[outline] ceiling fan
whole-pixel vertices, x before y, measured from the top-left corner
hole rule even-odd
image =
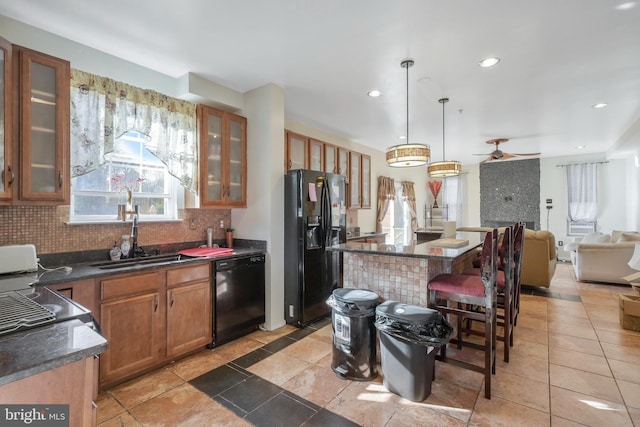
[[[495,145],[495,149],[493,152],[484,154],[473,154],[476,155],[488,155],[488,158],[480,162],[481,163],[498,160],[507,160],[515,157],[540,155],[542,153],[506,153],[499,149],[500,144],[510,140],[506,138],[499,138],[486,141],[487,144]]]

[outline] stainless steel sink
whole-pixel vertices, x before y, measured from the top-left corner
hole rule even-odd
[[[160,264],[165,264],[187,258],[181,255],[176,253],[166,254],[151,256],[111,261],[100,262],[91,264],[92,267],[109,270],[111,269],[130,268],[138,266],[144,266]]]

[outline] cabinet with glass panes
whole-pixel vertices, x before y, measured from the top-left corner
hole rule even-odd
[[[3,154],[0,158],[3,174],[0,186],[0,204],[65,204],[69,202],[69,117],[70,65],[68,61],[0,40],[0,47],[2,66],[2,90],[0,97],[4,119],[3,127],[0,131],[0,144]],[[12,123],[18,124],[12,130],[10,127]],[[11,103],[12,95],[17,102]]]
[[[198,109],[198,121],[200,136],[201,157],[200,202],[201,207],[246,207],[246,129],[247,123],[246,118],[199,104]]]

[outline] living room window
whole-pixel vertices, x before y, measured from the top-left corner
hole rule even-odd
[[[597,169],[598,163],[583,163],[579,164],[571,164],[565,165],[566,169],[568,210],[567,223],[567,235],[584,235],[589,233],[595,231],[597,219]]]
[[[117,218],[119,204],[139,205],[140,220],[165,220],[177,218],[177,195],[180,187],[178,180],[169,173],[166,165],[151,153],[145,146],[146,136],[132,130],[116,140],[114,151],[107,156],[108,160],[95,171],[73,178],[71,182],[71,195],[70,218],[71,222],[88,222],[111,221]]]

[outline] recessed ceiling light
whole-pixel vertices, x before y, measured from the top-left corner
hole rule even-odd
[[[373,97],[378,97],[382,95],[382,92],[378,90],[373,90],[369,92],[368,91],[368,96]]]
[[[406,138],[406,136],[403,135],[396,137],[400,140],[405,140]]]
[[[580,145],[575,148],[579,149],[583,149],[587,147],[583,145],[582,145]]]
[[[592,106],[592,108],[597,109],[603,108],[607,106],[609,104],[605,103],[597,103]]]
[[[494,66],[500,62],[500,58],[494,57],[490,57],[492,58],[488,58],[481,60],[478,64],[478,65],[485,68]]]
[[[617,6],[616,5],[616,9],[621,10],[628,10],[633,8],[636,6],[636,2],[631,1],[629,2],[622,3]]]

